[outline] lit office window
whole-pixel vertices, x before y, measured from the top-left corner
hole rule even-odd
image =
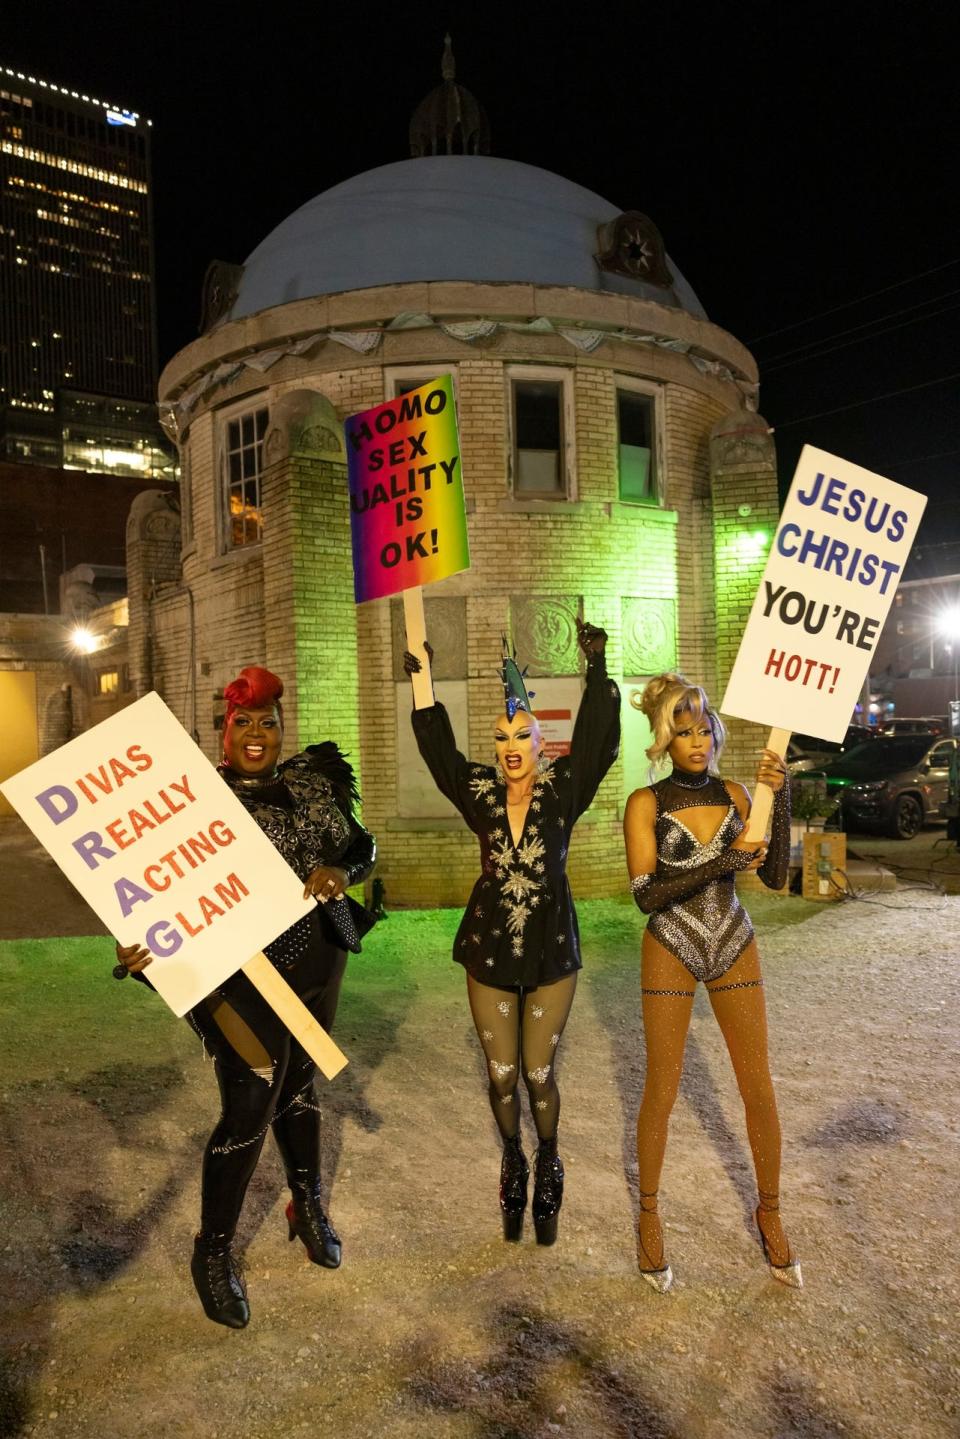
[[[224,430],[223,468],[224,488],[225,549],[233,549],[259,542],[262,534],[262,517],[260,483],[262,468],[262,444],[268,424],[268,409],[263,407],[227,419]]]

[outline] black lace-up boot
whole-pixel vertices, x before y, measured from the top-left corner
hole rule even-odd
[[[288,1224],[290,1242],[299,1237],[303,1243],[312,1262],[326,1268],[335,1269],[340,1266],[342,1254],[341,1240],[331,1223],[321,1204],[319,1181],[307,1186],[291,1186],[292,1198],[285,1211]]]
[[[557,1238],[558,1218],[563,1196],[564,1168],[557,1151],[557,1139],[542,1139],[537,1151],[533,1202],[532,1209],[537,1241],[541,1245],[552,1245]]]
[[[207,1317],[213,1321],[235,1329],[242,1329],[249,1323],[250,1315],[241,1263],[231,1252],[230,1239],[223,1235],[206,1236],[196,1235],[190,1273]]]
[[[521,1240],[526,1205],[529,1168],[522,1147],[520,1134],[505,1140],[501,1167],[499,1195],[503,1221],[504,1240],[514,1242]]]

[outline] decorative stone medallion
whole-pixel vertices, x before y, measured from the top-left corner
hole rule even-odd
[[[673,669],[677,663],[676,640],[676,601],[670,598],[622,597],[623,672],[625,676],[649,676]]]
[[[510,603],[511,628],[518,664],[531,676],[549,676],[576,675],[582,671],[582,654],[578,645],[576,621],[580,611],[580,596],[512,596]]]

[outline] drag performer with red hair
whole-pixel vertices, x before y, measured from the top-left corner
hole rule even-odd
[[[233,1328],[243,1328],[250,1318],[246,1290],[231,1246],[244,1198],[269,1128],[273,1130],[293,1197],[286,1210],[290,1239],[300,1236],[312,1262],[335,1269],[341,1262],[341,1243],[322,1206],[320,1184],[320,1113],[314,1093],[315,1064],[243,973],[237,972],[186,1016],[214,1059],[223,1110],[204,1152],[200,1231],[195,1241],[191,1272],[207,1317]],[[359,936],[369,928],[373,917],[343,892],[368,876],[375,861],[375,841],[353,814],[358,797],[352,768],[334,742],[324,742],[280,763],[283,736],[282,681],[266,669],[248,666],[225,690],[226,708],[221,776],[304,883],[304,895],[320,901],[264,951],[325,1030],[332,1029],[348,949],[359,949]],[[143,947],[118,948],[118,978],[130,972],[141,978],[152,957]]]

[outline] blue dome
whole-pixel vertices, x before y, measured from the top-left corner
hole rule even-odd
[[[491,156],[429,156],[389,164],[353,177],[312,199],[276,227],[248,257],[230,318],[237,319],[265,309],[316,296],[399,283],[439,281],[532,283],[638,296],[706,318],[694,291],[672,265],[673,285],[665,289],[628,276],[601,271],[594,258],[598,248],[597,227],[620,214],[614,205],[592,192],[543,169]]]

